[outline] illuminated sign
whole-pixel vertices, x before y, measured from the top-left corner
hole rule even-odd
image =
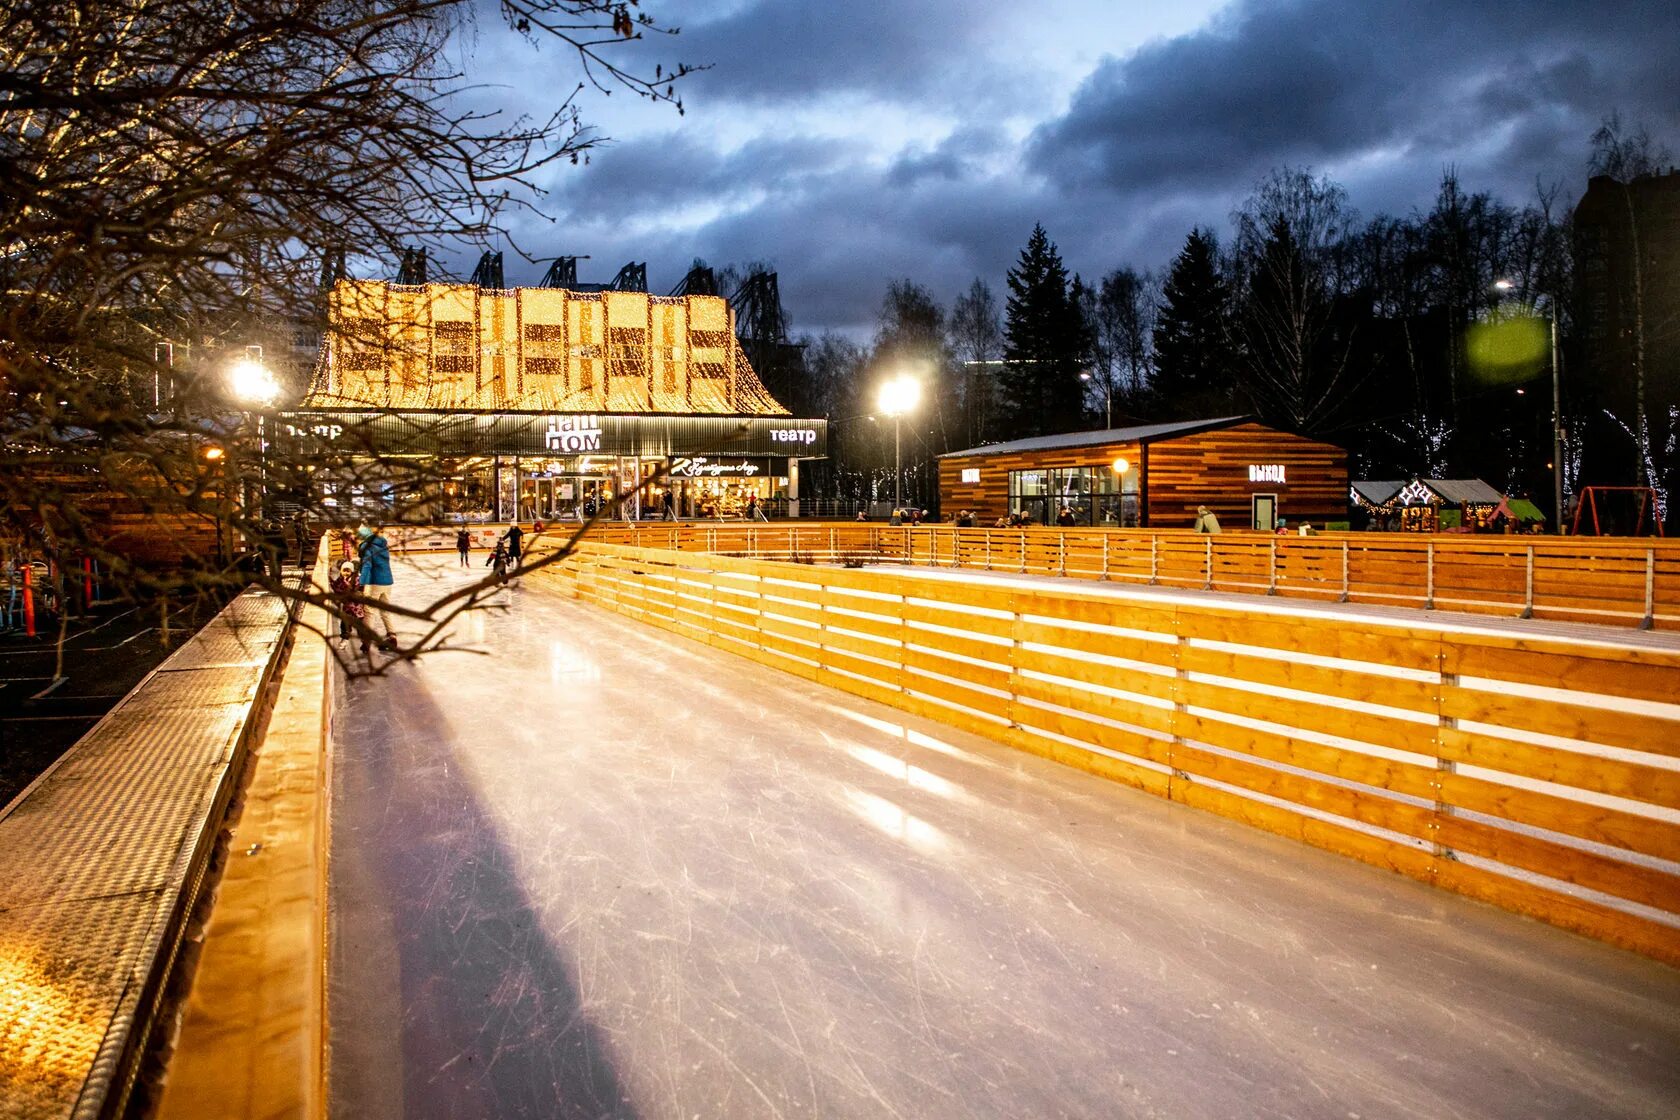
[[[961,481],[964,483],[978,483],[980,480],[980,468],[963,468],[961,471]]]
[[[1281,464],[1248,465],[1248,478],[1251,483],[1270,483],[1282,485],[1287,483],[1285,465]]]
[[[597,416],[589,414],[561,416],[550,420],[545,435],[546,450],[566,452],[600,451],[602,430]]]
[[[813,429],[783,429],[773,428],[768,432],[771,442],[786,443],[815,444],[818,435]]]
[[[670,471],[671,477],[686,478],[715,477],[751,477],[759,474],[761,467],[759,462],[749,459],[715,460],[702,456],[672,458]]]

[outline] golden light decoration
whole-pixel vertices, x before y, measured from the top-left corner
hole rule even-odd
[[[714,296],[659,297],[637,292],[581,292],[543,287],[488,291],[466,284],[430,284],[420,289],[346,278],[329,294],[329,329],[304,407],[364,407],[381,409],[789,415],[767,391],[735,338],[735,314],[725,298]]]
[[[1125,457],[1118,457],[1111,464],[1113,472],[1119,475],[1123,475],[1130,470],[1130,463]]]

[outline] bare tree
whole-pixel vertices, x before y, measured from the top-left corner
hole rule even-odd
[[[1153,359],[1153,333],[1159,295],[1158,286],[1151,275],[1128,266],[1114,270],[1102,279],[1097,300],[1096,333],[1098,352],[1107,359],[1107,366],[1101,374],[1109,379],[1109,389],[1135,411],[1139,411],[1149,389]]]
[[[990,439],[996,406],[996,367],[1002,356],[1003,336],[1000,308],[991,287],[976,277],[969,287],[954,303],[949,323],[949,345],[955,361],[959,362],[965,444],[972,448]]]
[[[1673,158],[1669,150],[1654,140],[1643,123],[1632,125],[1624,123],[1618,111],[1610,113],[1591,137],[1590,174],[1608,177],[1616,182],[1626,211],[1630,263],[1632,323],[1632,362],[1635,413],[1631,423],[1612,416],[1618,425],[1631,436],[1635,447],[1636,469],[1645,484],[1659,488],[1660,517],[1666,517],[1667,494],[1665,473],[1656,467],[1660,452],[1655,448],[1648,413],[1646,364],[1648,332],[1646,308],[1646,254],[1639,217],[1629,185],[1639,178],[1659,173]]]
[[[1350,340],[1337,329],[1336,306],[1344,291],[1342,244],[1348,239],[1354,218],[1342,188],[1305,170],[1284,168],[1262,181],[1242,208],[1232,216],[1238,230],[1233,263],[1242,295],[1239,325],[1247,358],[1249,392],[1263,412],[1282,424],[1303,432],[1325,432],[1349,401],[1357,374],[1349,367]]]
[[[538,173],[555,163],[578,162],[599,140],[579,113],[579,93],[622,89],[681,109],[677,85],[688,66],[633,74],[614,61],[616,44],[664,31],[623,1],[501,0],[498,17],[534,44],[563,48],[580,78],[535,117],[515,117],[486,106],[489,94],[448,65],[451,44],[474,31],[469,0],[257,0],[232,5],[215,0],[17,0],[0,13],[0,282],[0,388],[6,399],[0,466],[7,532],[20,548],[60,561],[91,557],[117,593],[163,598],[222,593],[248,581],[229,545],[263,538],[251,494],[327,470],[352,473],[379,451],[354,431],[330,450],[280,446],[227,387],[228,365],[257,344],[269,365],[323,328],[321,288],[344,264],[389,264],[414,251],[486,244],[503,235],[509,214],[539,205]],[[113,510],[154,531],[211,533],[222,545],[216,560],[189,571],[149,569],[113,537]],[[451,613],[484,602],[481,586],[414,613],[426,622],[408,654],[436,643]],[[386,461],[378,477],[418,484],[425,468]],[[280,594],[314,596],[267,573],[257,577]],[[280,370],[282,399],[309,365]]]

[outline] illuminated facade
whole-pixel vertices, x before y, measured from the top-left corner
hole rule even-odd
[[[730,303],[718,296],[659,297],[640,292],[580,292],[551,288],[485,289],[469,284],[394,285],[381,281],[340,280],[330,293],[328,339],[304,408],[572,413],[631,413],[784,416],[789,414],[765,389],[738,345]]]
[[[443,464],[433,513],[440,519],[559,519],[592,515],[710,517],[740,516],[753,504],[773,514],[798,515],[798,461],[826,455],[826,420],[794,418],[766,390],[738,344],[732,307],[720,296],[659,297],[636,291],[576,291],[558,288],[502,289],[460,284],[339,280],[329,295],[329,329],[309,391],[298,410],[282,417],[282,435],[328,443],[353,430],[379,454],[429,457]],[[340,496],[324,478],[327,504],[367,505],[376,500],[363,484]]]

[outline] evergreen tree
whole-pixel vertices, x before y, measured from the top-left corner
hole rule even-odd
[[[1078,309],[1070,296],[1067,273],[1057,250],[1041,225],[1036,225],[1016,267],[1007,273],[1005,365],[1000,378],[1006,422],[1005,438],[1019,438],[1076,430],[1083,424],[1083,391],[1078,375],[1085,334]]]
[[[1235,379],[1236,354],[1230,340],[1230,298],[1217,258],[1217,244],[1211,232],[1193,228],[1181,252],[1172,263],[1165,282],[1154,337],[1156,369],[1152,383],[1155,413],[1162,419],[1201,418],[1236,412]]]

